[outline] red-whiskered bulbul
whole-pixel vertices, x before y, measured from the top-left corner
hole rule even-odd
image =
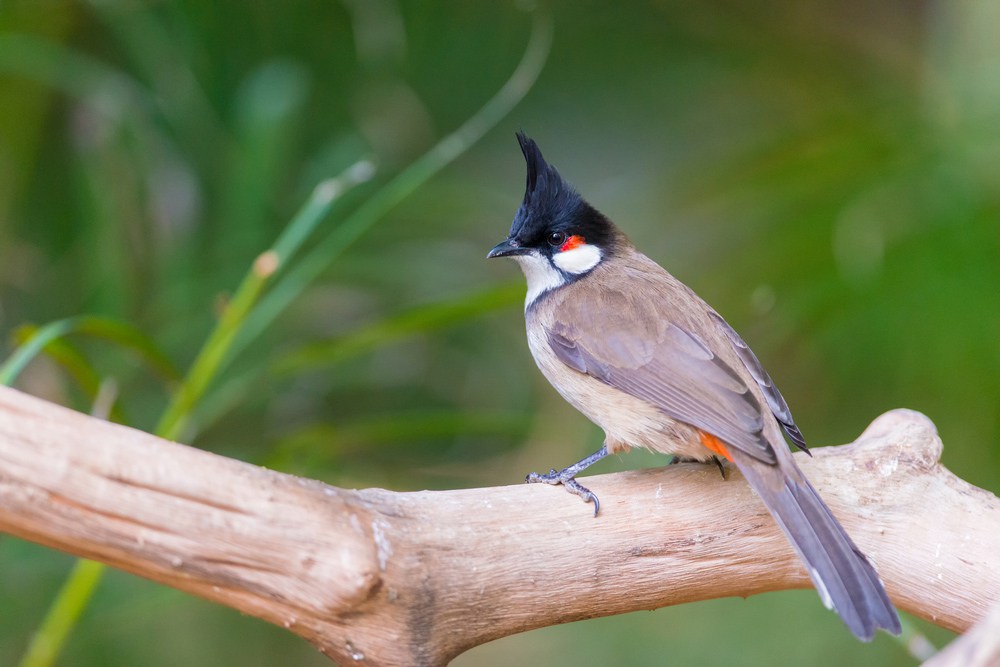
[[[560,484],[600,508],[597,497],[574,478],[581,470],[608,455],[638,446],[688,459],[722,463],[718,456],[735,464],[769,510],[805,564],[824,605],[835,610],[858,638],[871,641],[878,627],[899,635],[900,621],[873,566],[858,549],[797,466],[783,438],[782,429],[799,449],[809,452],[786,403],[757,358],[736,331],[693,291],[639,251],[610,220],[585,201],[544,159],[535,142],[519,132],[518,139],[527,164],[526,193],[506,239],[494,247],[487,257],[511,257],[519,263],[527,280],[525,315],[529,348],[540,370],[554,387],[571,404],[605,431],[605,443],[596,453],[563,470],[528,474],[528,481]]]

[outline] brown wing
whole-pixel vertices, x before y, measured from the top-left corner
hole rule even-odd
[[[721,316],[714,312],[708,313],[730,341],[734,350],[758,384],[767,402],[770,409],[789,437],[799,449],[809,453],[804,437],[794,422],[789,408],[785,400],[753,352],[742,338]]]
[[[548,333],[548,343],[558,359],[570,367],[655,406],[669,417],[704,430],[756,459],[771,464],[777,463],[775,454],[763,434],[763,418],[760,404],[741,377],[711,350],[699,335],[665,319],[664,308],[631,302],[621,291],[602,291],[601,304],[602,316],[583,303],[561,304],[574,313],[558,317]]]

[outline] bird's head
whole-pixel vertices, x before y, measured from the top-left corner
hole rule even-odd
[[[526,188],[523,201],[515,216],[507,238],[489,251],[488,257],[511,257],[519,262],[528,282],[528,305],[541,294],[584,276],[613,254],[622,235],[608,219],[584,200],[543,157],[536,143],[522,132],[517,137],[527,164]]]

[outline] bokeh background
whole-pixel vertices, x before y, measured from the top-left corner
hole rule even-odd
[[[523,192],[523,166],[513,133],[524,128],[586,197],[627,231],[639,247],[697,290],[741,331],[774,376],[813,445],[848,443],[884,410],[902,406],[923,411],[939,425],[947,467],[976,486],[1000,489],[1000,182],[1000,5],[988,2],[824,2],[707,0],[639,3],[552,2],[553,46],[541,76],[519,105],[454,162],[388,211],[237,356],[207,394],[183,440],[213,451],[347,487],[438,489],[516,483],[528,471],[567,464],[599,447],[601,434],[564,404],[538,375],[525,345],[521,312],[522,278],[512,262],[486,262],[485,252],[504,235]],[[533,9],[513,2],[200,2],[5,0],[0,6],[0,350],[7,357],[23,337],[23,326],[84,313],[116,318],[142,329],[181,371],[189,365],[239,278],[288,223],[318,182],[365,158],[378,162],[377,176],[345,197],[317,233],[332,229],[473,113],[503,85],[527,46]],[[454,664],[649,665],[916,664],[899,643],[883,634],[871,645],[857,644],[810,590],[696,604],[538,630],[478,648]],[[324,665],[308,645],[280,629],[121,573],[109,572],[72,635],[61,665]],[[23,390],[88,411],[95,377],[117,381],[121,420],[152,430],[168,399],[168,383],[111,340],[74,337],[61,357],[36,359],[16,383]],[[0,536],[0,664],[15,664],[73,562],[66,555]],[[601,464],[600,471],[664,463],[637,453]],[[950,634],[917,622],[940,645]]]

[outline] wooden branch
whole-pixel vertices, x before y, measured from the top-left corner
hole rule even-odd
[[[345,490],[238,462],[107,423],[5,388],[0,389],[0,530],[80,556],[89,557],[289,628],[343,665],[439,665],[474,646],[509,634],[556,623],[712,598],[810,586],[806,573],[764,508],[736,471],[724,482],[714,468],[691,464],[586,478],[603,502],[599,519],[574,496],[540,484],[438,492],[396,493],[379,489]],[[992,601],[1000,599],[1000,499],[955,477],[938,463],[942,447],[931,421],[916,412],[897,410],[878,418],[853,445],[818,449],[814,459],[799,455],[799,463],[851,535],[874,562],[898,607],[950,629],[963,630],[984,616]]]
[[[996,667],[1000,662],[1000,600],[989,611],[986,616],[964,635],[958,637],[944,649],[923,663],[922,667]]]

